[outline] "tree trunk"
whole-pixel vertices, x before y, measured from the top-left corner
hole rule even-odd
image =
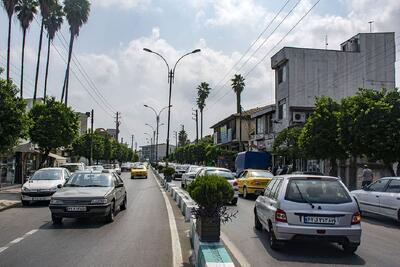
[[[203,109],[200,110],[201,116],[201,125],[200,136],[200,140],[202,140],[203,136]]]
[[[46,149],[44,152],[44,154],[43,154],[39,165],[39,169],[43,168],[43,166],[47,159],[50,152],[50,149]]]
[[[36,69],[35,84],[33,100],[34,102],[36,101],[38,85],[39,72],[40,68],[40,62],[42,43],[44,27],[44,18],[42,17],[41,27],[39,40],[38,55]]]
[[[25,51],[26,33],[26,29],[23,29],[23,33],[22,48],[21,65],[21,70],[20,87],[20,96],[22,100],[23,98],[23,92],[24,74],[24,57]]]
[[[7,56],[7,68],[6,73],[7,81],[10,81],[10,56],[11,42],[11,38],[12,20],[12,16],[9,16],[8,34],[8,39]]]
[[[50,54],[51,50],[51,40],[49,36],[48,38],[48,42],[47,55],[46,70],[45,74],[44,91],[44,101],[46,100],[47,92],[47,85],[49,69]]]
[[[64,81],[64,85],[62,95],[62,99],[63,99],[65,95],[65,104],[67,107],[68,103],[68,85],[69,81],[70,65],[72,53],[74,40],[74,36],[72,32],[70,37],[69,52],[67,64],[67,67]]]

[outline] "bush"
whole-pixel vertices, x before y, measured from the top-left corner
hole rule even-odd
[[[158,172],[161,173],[163,172],[164,167],[160,165],[158,165],[157,168]]]
[[[163,169],[163,172],[165,176],[171,176],[175,173],[175,169],[171,167],[167,167]]]

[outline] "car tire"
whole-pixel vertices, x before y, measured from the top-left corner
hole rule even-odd
[[[114,200],[111,204],[109,213],[110,214],[106,215],[106,222],[109,223],[110,223],[114,221],[115,211],[115,203]]]
[[[62,224],[62,219],[63,219],[62,217],[58,217],[52,214],[52,221],[54,225],[58,225]]]
[[[400,224],[400,208],[398,211],[398,221]]]
[[[238,199],[239,198],[234,198],[231,202],[232,205],[237,205]]]
[[[263,230],[263,227],[260,221],[259,220],[256,210],[254,213],[255,222],[254,220],[255,224],[255,229],[261,231]]]
[[[121,205],[120,206],[120,210],[126,210],[127,208],[127,196],[125,195],[124,199]]]
[[[347,242],[343,244],[342,243],[342,247],[345,253],[348,254],[354,254],[358,248],[359,244],[352,243],[348,242]]]
[[[131,176],[131,179],[135,179],[135,177],[133,176]]]
[[[249,197],[247,189],[247,187],[243,187],[243,198],[248,199]]]
[[[21,199],[22,206],[29,206],[30,205],[30,201],[22,200]]]
[[[275,235],[273,229],[271,228],[268,233],[268,241],[271,249],[276,251],[280,250],[283,246],[284,243],[281,242],[277,240]]]

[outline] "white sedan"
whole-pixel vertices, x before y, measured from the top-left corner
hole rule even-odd
[[[386,177],[378,180],[366,187],[360,190],[356,190],[351,192],[353,196],[357,199],[359,204],[361,212],[367,212],[376,214],[391,218],[400,221],[400,177]]]

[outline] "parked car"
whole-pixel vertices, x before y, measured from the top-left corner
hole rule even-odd
[[[64,185],[69,178],[70,174],[68,170],[64,168],[44,168],[35,172],[31,178],[25,183],[23,185],[21,189],[21,202],[24,206],[28,205],[33,201],[50,201],[52,195],[60,188]]]
[[[238,185],[236,181],[235,177],[232,172],[228,169],[215,167],[201,167],[198,171],[195,178],[196,179],[202,176],[209,175],[216,175],[225,178],[232,186],[234,191],[234,195],[230,203],[230,204],[235,205],[237,204],[238,198]]]
[[[100,172],[104,169],[103,166],[99,165],[94,165],[92,166],[87,166],[86,165],[85,170],[89,171]]]
[[[376,214],[395,219],[400,222],[400,177],[386,177],[378,180],[366,187],[360,190],[356,190],[351,192],[358,202],[362,212],[367,212]]]
[[[71,174],[72,174],[76,171],[84,171],[85,169],[85,164],[83,163],[66,163],[64,164],[59,167],[68,169]]]
[[[50,208],[52,220],[54,224],[60,224],[63,218],[101,217],[105,217],[107,222],[112,222],[114,218],[117,209],[125,210],[127,206],[127,193],[122,179],[115,173],[104,173],[83,171],[75,173],[69,180],[62,189],[58,191],[52,196],[49,207]]]
[[[255,220],[255,228],[259,230],[266,229],[269,233],[269,244],[272,249],[280,249],[287,242],[293,240],[314,240],[318,242],[325,241],[339,243],[347,253],[354,253],[360,244],[361,240],[361,216],[356,200],[351,197],[350,193],[345,186],[338,178],[325,176],[293,175],[284,175],[286,176],[275,177],[268,185],[264,194],[259,196],[256,201],[254,210]]]
[[[115,171],[118,175],[121,175],[121,169],[119,164],[113,164],[113,167]]]
[[[192,165],[188,168],[187,172],[182,175],[181,183],[181,187],[184,188],[185,188],[193,181],[195,177],[197,172],[200,168],[199,166]]]
[[[124,172],[130,172],[133,165],[133,163],[126,162],[128,163],[122,163],[121,166],[121,171]]]
[[[242,197],[247,198],[251,195],[258,195],[263,194],[266,187],[271,180],[275,176],[271,172],[262,170],[247,169],[240,173],[237,177],[239,196],[244,196]]]
[[[174,180],[176,180],[178,178],[182,178],[183,174],[187,172],[188,168],[188,166],[182,165],[177,165],[175,168],[175,172],[172,178]]]
[[[148,175],[147,172],[147,168],[143,165],[138,165],[133,167],[132,166],[131,173],[131,179],[140,178],[146,178],[146,180]]]

